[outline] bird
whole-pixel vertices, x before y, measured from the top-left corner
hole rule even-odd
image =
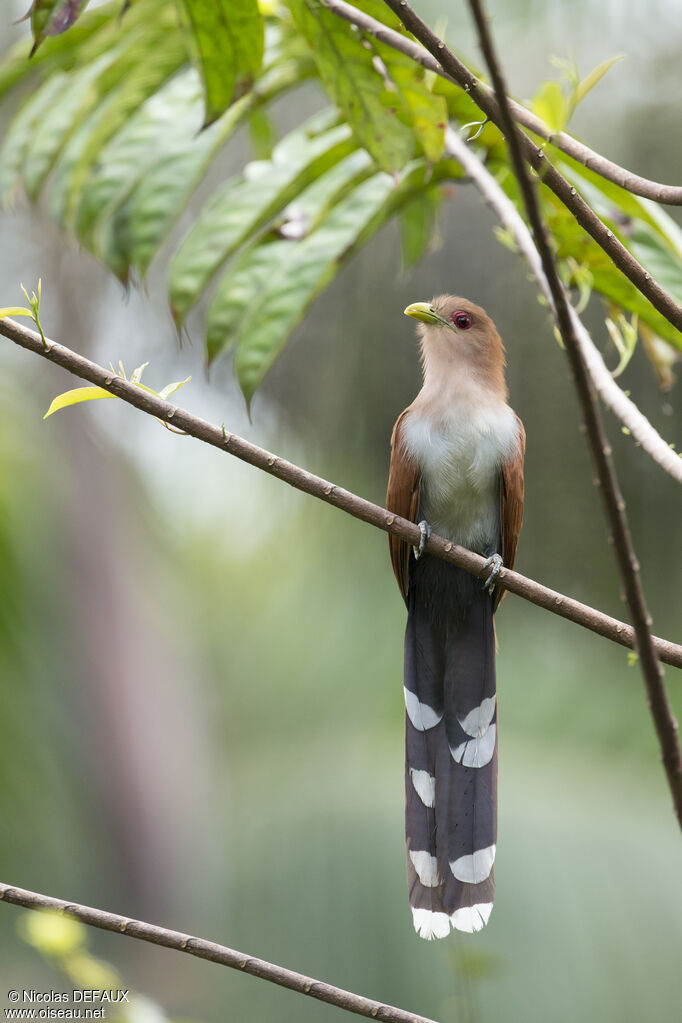
[[[481,307],[462,297],[445,295],[409,305],[403,313],[417,320],[423,383],[415,400],[399,415],[392,433],[386,508],[393,514],[420,524],[421,541],[416,548],[395,534],[388,534],[392,567],[407,609],[404,655],[405,738],[405,819],[409,898],[415,930],[424,939],[445,938],[452,929],[471,933],[481,930],[489,920],[494,898],[494,866],[497,838],[497,745],[496,642],[493,618],[504,592],[496,581],[502,567],[513,568],[523,516],[525,436],[524,426],[507,401],[505,348],[493,321]],[[484,556],[490,572],[484,582],[425,550],[432,532]]]

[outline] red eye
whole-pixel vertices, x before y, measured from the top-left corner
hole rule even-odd
[[[451,320],[458,329],[465,330],[469,329],[473,324],[473,319],[470,313],[463,310],[455,310],[451,315]]]

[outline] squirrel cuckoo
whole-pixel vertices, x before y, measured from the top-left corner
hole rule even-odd
[[[392,434],[387,509],[420,525],[422,537],[418,550],[394,535],[388,536],[393,569],[408,610],[405,644],[404,676],[406,747],[406,836],[409,896],[416,931],[423,938],[445,937],[452,928],[473,933],[485,926],[492,911],[497,824],[497,727],[494,613],[503,594],[494,583],[501,566],[513,567],[523,513],[525,430],[507,402],[504,347],[496,328],[483,309],[465,299],[448,295],[408,306],[404,313],[418,320],[423,376],[422,390],[397,420]],[[485,582],[423,551],[431,531],[487,557],[491,572]]]

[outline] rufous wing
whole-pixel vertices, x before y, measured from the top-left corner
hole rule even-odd
[[[512,457],[502,464],[501,471],[500,499],[501,543],[501,554],[505,568],[513,569],[523,516],[524,496],[524,460],[526,441],[526,434],[522,423],[517,415],[518,429],[518,444]],[[497,590],[494,603],[495,610],[504,595],[504,590]]]
[[[416,522],[419,512],[419,498],[420,476],[418,464],[406,451],[402,434],[407,409],[399,417],[394,427],[391,439],[391,455],[386,502],[389,511],[398,516]],[[407,603],[407,597],[409,578],[409,561],[411,553],[410,545],[395,535],[389,533],[389,546],[392,565],[403,598]]]

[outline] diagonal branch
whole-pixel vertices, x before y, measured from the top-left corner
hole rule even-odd
[[[211,941],[112,913],[0,883],[0,900],[30,909],[55,911],[78,920],[83,923],[103,930],[123,934],[156,945],[172,949],[240,971],[365,1017],[390,1023],[434,1023],[434,1021],[401,1009],[378,1002]]]
[[[158,397],[50,339],[43,340],[40,334],[6,318],[0,320],[0,334],[29,351],[108,391],[138,409],[258,468],[299,490],[326,502],[369,524],[400,537],[410,544],[417,545],[422,537],[418,526],[269,452]],[[538,606],[630,649],[635,647],[635,635],[631,626],[508,569],[502,568],[497,580],[504,588]],[[483,557],[433,534],[426,545],[429,552],[462,568],[481,579],[489,572]],[[656,650],[662,661],[682,669],[682,646],[663,639],[655,638]]]
[[[569,210],[580,225],[610,257],[615,265],[671,324],[682,332],[682,308],[658,283],[604,224],[589,205],[549,161],[543,148],[537,146],[527,135],[516,128],[517,146],[523,157],[538,174],[540,178]],[[383,0],[401,20],[404,25],[427,49],[448,73],[451,78],[466,91],[488,118],[505,134],[504,120],[500,106],[501,100],[494,97],[422,20],[405,0]],[[505,110],[513,124],[508,101],[505,93]]]
[[[552,133],[544,122],[524,106],[510,99],[510,105],[514,119],[536,134],[602,177],[635,194],[663,204],[682,205],[682,187],[666,185],[640,176],[609,160],[586,145],[565,132]],[[458,84],[423,46],[402,35],[343,0],[320,0],[332,13],[401,53],[443,78]],[[492,94],[488,87],[480,82],[480,88]]]
[[[489,70],[500,110],[502,129],[508,144],[514,172],[522,192],[527,214],[552,294],[555,314],[573,375],[602,496],[606,518],[611,531],[618,565],[636,637],[636,644],[650,708],[658,736],[662,758],[678,821],[682,829],[682,760],[676,723],[665,689],[662,671],[649,628],[651,622],[639,576],[639,567],[633,547],[623,501],[611,455],[611,450],[602,423],[598,404],[576,333],[567,295],[559,277],[549,238],[541,213],[534,186],[524,161],[521,142],[522,134],[514,122],[508,105],[505,82],[495,51],[481,0],[469,0],[485,60]]]
[[[616,383],[576,313],[571,310],[577,335],[594,384],[601,398],[627,428],[637,443],[673,478],[682,483],[682,460]],[[553,305],[550,289],[543,272],[541,262],[527,227],[514,206],[480,162],[452,131],[448,131],[446,144],[463,165],[467,161],[471,177],[495,208],[503,223],[508,224],[539,282],[547,300]],[[371,36],[401,52],[423,66],[450,81],[455,81],[423,46],[404,36],[342,0],[321,0],[329,10]],[[553,142],[592,169],[597,169],[599,161],[610,162],[563,133],[552,138]],[[551,134],[545,125],[527,109],[509,100],[515,119],[548,140]],[[612,163],[613,173],[602,175],[625,187],[624,180],[636,176]],[[648,192],[638,193],[660,198],[658,190],[670,188],[653,182],[646,182],[650,187]],[[582,155],[560,144],[559,137],[568,140],[584,150]],[[675,201],[682,204],[682,188],[671,190],[679,194]],[[480,87],[494,97],[492,91],[481,83]]]
[[[682,484],[682,459],[658,433],[648,420],[617,384],[572,305],[569,310],[578,341],[593,383],[600,397],[626,427],[633,438],[651,458],[673,478]],[[463,167],[467,174],[494,210],[503,225],[510,230],[519,249],[526,259],[550,307],[554,309],[552,293],[543,269],[541,259],[528,228],[515,206],[480,159],[455,131],[448,128],[446,135],[446,149]]]

